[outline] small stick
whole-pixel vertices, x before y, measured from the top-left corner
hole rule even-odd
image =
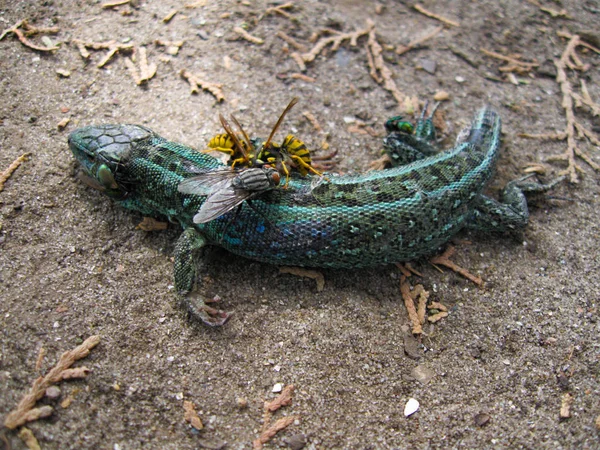
[[[242,37],[242,38],[250,42],[255,44],[260,45],[264,43],[264,40],[260,38],[254,36],[248,33],[247,31],[240,27],[236,27],[232,30]]]
[[[392,77],[392,73],[385,63],[382,54],[383,50],[380,44],[377,42],[375,32],[373,28],[370,28],[368,36],[368,49],[372,55],[372,61],[374,68],[380,73],[380,78],[383,82],[383,88],[390,92],[399,104],[403,105],[406,97],[397,87]],[[378,78],[374,78],[379,84]]]
[[[89,355],[90,351],[100,342],[100,336],[95,335],[88,338],[80,345],[74,349],[64,352],[60,358],[58,363],[48,372],[46,376],[37,378],[34,382],[28,394],[25,395],[19,403],[16,409],[9,413],[6,417],[4,423],[5,427],[12,430],[28,421],[35,420],[41,417],[46,417],[52,413],[52,407],[47,405],[40,408],[34,408],[36,402],[44,396],[47,388],[53,384],[63,379],[63,373],[68,370],[73,363]]]
[[[261,433],[261,434],[257,439],[253,441],[253,449],[258,450],[262,449],[264,444],[266,443],[280,431],[284,429],[294,422],[298,418],[294,416],[290,416],[288,417],[284,417],[279,419],[272,425],[267,429]]]
[[[322,132],[323,130],[321,126],[316,118],[312,113],[308,111],[304,111],[302,114],[311,124],[316,131],[318,132]]]
[[[397,55],[401,55],[407,52],[420,45],[424,42],[434,37],[442,31],[444,27],[440,26],[430,32],[421,37],[415,39],[411,41],[405,46],[399,46],[396,50]]]
[[[36,28],[28,24],[26,19],[18,22],[10,28],[4,30],[0,36],[0,41],[9,33],[13,33],[23,45],[37,51],[48,52],[58,50],[59,46],[45,47],[39,46],[27,39],[26,35],[28,36],[39,33],[56,33],[60,30],[56,27],[48,28]],[[20,29],[22,26],[26,30],[25,33]]]
[[[276,35],[287,43],[301,52],[307,52],[308,49],[305,45],[298,42],[294,39],[282,31],[278,31]]]
[[[17,168],[25,161],[27,161],[27,159],[32,153],[25,153],[20,156],[11,163],[8,168],[3,171],[0,175],[0,192],[3,192],[5,182],[9,179]]]
[[[427,10],[422,6],[419,4],[415,4],[414,7],[417,11],[428,17],[435,19],[444,23],[455,27],[459,27],[461,25],[460,24],[454,21],[447,19],[442,16],[438,15]]]
[[[197,430],[201,430],[204,428],[203,424],[196,411],[194,403],[190,401],[185,400],[183,404],[184,412],[185,410],[184,416],[184,420],[188,422],[191,426]]]
[[[412,324],[413,325],[412,334],[420,334],[423,332],[420,320],[417,311],[415,307],[413,298],[410,291],[410,286],[405,276],[401,275],[400,285],[400,289],[402,297],[404,301],[406,309]]]
[[[191,87],[191,93],[195,94],[199,93],[199,88],[207,91],[213,95],[217,100],[217,102],[222,102],[225,98],[222,91],[222,84],[208,82],[201,79],[197,76],[193,74],[185,69],[182,69],[180,73],[181,76],[188,81]]]
[[[288,76],[293,79],[298,79],[303,81],[312,83],[316,81],[316,78],[311,77],[303,74],[301,73],[293,73]]]
[[[115,7],[124,5],[130,3],[130,0],[118,0],[111,2],[102,4],[102,8],[105,9],[107,9]]]

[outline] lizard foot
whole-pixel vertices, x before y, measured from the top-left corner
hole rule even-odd
[[[216,327],[224,325],[229,319],[232,316],[233,312],[229,312],[214,308],[207,305],[206,302],[214,303],[220,300],[205,301],[202,297],[184,297],[181,301],[184,307],[193,318],[202,321],[205,325]]]

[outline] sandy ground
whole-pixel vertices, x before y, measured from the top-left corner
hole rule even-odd
[[[384,119],[401,111],[391,94],[369,76],[364,36],[353,49],[347,42],[310,62],[305,73],[315,81],[291,78],[299,69],[277,31],[283,31],[310,49],[310,34],[328,27],[347,32],[364,27],[367,16],[374,20],[386,62],[400,91],[425,101],[442,89],[451,95],[443,107],[448,146],[476,109],[489,102],[502,116],[504,127],[503,157],[490,192],[495,195],[508,180],[518,177],[525,166],[565,151],[566,143],[523,139],[517,134],[557,132],[566,126],[554,64],[568,43],[556,31],[582,32],[599,28],[599,5],[592,1],[542,2],[555,10],[566,9],[569,18],[553,17],[529,1],[483,2],[425,2],[423,6],[461,24],[448,27],[424,46],[399,56],[392,49],[434,29],[441,23],[418,13],[409,3],[386,1],[379,15],[374,2],[298,0],[289,18],[279,14],[264,15],[268,2],[205,1],[190,10],[171,0],[103,10],[99,1],[3,2],[0,8],[1,29],[27,18],[37,26],[59,26],[59,50],[46,55],[23,46],[10,34],[0,42],[0,169],[27,151],[32,157],[11,176],[0,196],[0,416],[12,410],[38,375],[49,370],[63,352],[95,334],[103,340],[82,363],[92,370],[87,379],[60,383],[60,399],[40,401],[56,408],[51,417],[28,424],[44,449],[151,449],[249,448],[263,426],[263,401],[272,399],[274,384],[295,385],[293,404],[275,413],[273,420],[294,415],[298,419],[266,445],[270,448],[365,448],[598,448],[600,436],[594,420],[600,415],[598,312],[600,289],[599,177],[585,164],[581,183],[560,185],[549,198],[533,207],[530,225],[522,237],[460,234],[473,243],[460,245],[455,260],[486,280],[483,289],[446,270],[441,274],[425,261],[415,262],[433,299],[450,307],[449,317],[426,328],[421,340],[413,340],[399,290],[399,271],[394,267],[355,271],[323,271],[326,287],[318,294],[313,280],[279,274],[278,268],[236,258],[217,248],[208,252],[202,273],[209,295],[218,294],[235,316],[222,330],[191,323],[177,306],[172,288],[172,251],[180,230],[172,224],[167,231],[146,232],[135,229],[142,217],[118,207],[79,181],[67,143],[67,134],[82,125],[125,121],[149,126],[167,138],[201,148],[220,130],[217,115],[235,113],[253,134],[265,136],[293,95],[301,99],[283,126],[317,149],[323,139],[301,113],[311,111],[327,133],[341,172],[363,171],[379,155],[380,138],[348,131],[360,119],[382,134]],[[86,63],[71,40],[102,42],[111,39],[147,48],[149,62],[158,65],[157,75],[141,88],[134,83],[120,55],[100,70],[96,66],[107,52],[94,50]],[[502,62],[480,53],[480,47],[541,63],[531,74],[516,74],[518,85],[503,81]],[[600,99],[598,54],[578,51],[589,71],[568,74],[579,93],[579,80],[584,79],[593,99]],[[219,104],[208,91],[193,95],[179,73],[184,67],[221,86],[226,100]],[[206,428],[199,432],[184,421],[183,400],[193,401]],[[232,29],[242,25],[265,42],[261,46],[239,39]],[[175,57],[153,43],[156,39],[185,42]],[[581,107],[576,116],[587,128],[598,131],[600,122]],[[559,413],[564,394],[571,395],[570,418],[560,420]],[[407,418],[403,413],[409,397],[420,401],[420,411]],[[547,163],[545,181],[554,178],[562,166]],[[13,448],[25,448],[15,431],[6,434]],[[600,163],[597,149],[582,141],[579,146]],[[35,365],[41,347],[48,351],[38,372]],[[179,12],[167,24],[161,19],[176,8]],[[71,118],[65,129],[56,127],[64,118]],[[421,69],[436,62],[434,74]]]

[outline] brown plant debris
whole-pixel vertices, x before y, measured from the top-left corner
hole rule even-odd
[[[169,55],[176,56],[178,53],[181,47],[183,46],[184,42],[183,40],[177,41],[168,41],[158,39],[154,41],[155,45],[160,46],[166,47],[166,51]]]
[[[401,275],[400,285],[400,289],[401,293],[408,315],[413,327],[412,330],[412,334],[422,334],[423,330],[422,327],[422,323],[415,307],[414,300],[410,288],[410,284],[407,280],[407,278],[405,275]]]
[[[307,82],[314,83],[316,80],[316,78],[308,76],[304,74],[300,73],[292,73],[288,76],[293,79],[298,79]]]
[[[298,42],[294,39],[282,31],[278,31],[276,35],[277,36],[286,42],[286,43],[295,48],[299,51],[304,53],[308,51],[307,47],[303,44]]]
[[[357,45],[357,42],[360,37],[368,34],[375,26],[371,20],[367,20],[367,25],[364,29],[346,33],[337,33],[332,36],[320,39],[310,51],[297,56],[295,59],[296,60],[298,56],[303,63],[300,67],[300,71],[304,71],[306,68],[304,64],[312,62],[327,46],[331,45],[331,50],[336,51],[345,40],[350,40],[350,45],[354,47]],[[294,53],[290,55],[294,58]]]
[[[203,424],[196,411],[194,403],[190,401],[185,400],[183,404],[184,412],[185,410],[184,416],[184,420],[188,422],[191,426],[197,430],[203,430]]]
[[[324,131],[316,118],[312,113],[308,111],[304,111],[302,114],[311,124],[315,130],[316,131],[320,133]]]
[[[267,8],[264,15],[278,14],[288,19],[292,19],[292,15],[286,11],[284,10],[286,9],[290,9],[294,7],[294,6],[293,2],[286,2],[288,3]]]
[[[496,59],[498,59],[507,63],[506,65],[499,68],[499,71],[506,73],[513,73],[523,74],[528,73],[537,67],[539,67],[539,63],[537,61],[529,62],[525,62],[520,60],[521,55],[516,55],[506,56],[480,47],[480,51],[486,55]]]
[[[41,448],[38,441],[31,430],[23,426],[18,433],[18,437],[24,442],[28,449],[33,450],[41,450]]]
[[[35,370],[39,372],[41,368],[43,363],[44,358],[47,353],[47,351],[44,347],[40,347],[36,361],[35,366]]]
[[[232,30],[239,35],[244,39],[250,42],[258,45],[262,45],[264,42],[264,40],[260,38],[254,36],[249,33],[244,29],[240,27],[236,27]]]
[[[102,4],[102,8],[104,9],[108,9],[124,5],[130,3],[130,0],[118,0],[116,1],[110,2]]]
[[[432,18],[450,26],[459,27],[460,25],[459,23],[443,17],[443,16],[433,13],[425,9],[422,5],[418,4],[414,4],[414,9],[426,16]]]
[[[284,266],[279,268],[279,273],[284,274],[290,274],[302,277],[310,278],[316,281],[317,288],[317,292],[321,292],[324,288],[325,282],[324,276],[320,272],[313,270],[306,269],[299,267],[294,267]]]
[[[401,107],[404,105],[406,96],[399,91],[393,79],[391,70],[385,65],[382,53],[383,50],[381,46],[377,41],[374,26],[372,26],[368,33],[367,52],[368,63],[370,68],[370,74],[375,81],[380,84],[383,83],[383,88],[390,92]],[[370,25],[374,24],[369,21]]]
[[[401,55],[413,49],[414,48],[418,47],[426,41],[434,37],[442,31],[444,27],[440,26],[431,31],[419,37],[412,40],[406,45],[399,45],[396,49],[396,54]]]
[[[483,280],[479,277],[470,273],[469,271],[459,266],[450,259],[455,252],[455,246],[449,245],[447,249],[440,255],[434,257],[429,261],[435,265],[441,265],[447,267],[459,274],[468,279],[474,283],[479,286],[483,286]]]
[[[167,229],[168,225],[166,222],[162,222],[150,217],[143,217],[143,220],[136,227],[136,229],[149,232],[150,231],[158,231]]]
[[[174,9],[170,11],[162,20],[163,23],[167,23],[171,21],[175,15],[179,12],[177,9]]]
[[[574,399],[569,393],[565,393],[562,397],[561,402],[560,412],[559,415],[560,419],[567,419],[571,417],[570,408],[572,404]]]
[[[132,56],[132,58],[125,58],[126,65],[132,77],[137,85],[141,85],[147,82],[156,74],[157,68],[157,64],[149,64],[147,58],[147,51],[145,47],[139,47]],[[136,67],[134,61],[136,54],[139,54],[139,73]]]
[[[88,42],[77,39],[73,39],[72,41],[77,47],[82,57],[86,60],[90,58],[90,54],[87,49],[89,48],[93,50],[108,50],[107,54],[102,59],[97,65],[98,68],[101,68],[109,62],[116,53],[123,52],[128,52],[133,51],[134,47],[133,44],[127,43],[128,44],[119,43],[113,40],[105,42],[101,42],[97,43],[93,42]]]
[[[600,140],[596,134],[583,126],[575,117],[574,106],[580,106],[584,105],[589,107],[593,115],[600,114],[600,106],[591,99],[584,81],[581,86],[581,94],[575,93],[567,75],[567,69],[585,72],[589,67],[584,64],[576,53],[576,49],[581,46],[600,54],[600,50],[581,40],[578,35],[572,35],[562,32],[559,36],[570,39],[560,59],[555,61],[557,72],[556,80],[560,87],[563,97],[562,106],[565,111],[566,125],[564,132],[555,134],[527,135],[522,136],[546,139],[567,139],[567,148],[565,152],[559,155],[549,157],[546,161],[559,161],[568,163],[566,169],[559,172],[559,176],[568,175],[570,183],[579,183],[578,172],[585,172],[575,159],[579,158],[586,162],[593,170],[600,171],[600,165],[594,162],[588,154],[578,147],[577,140],[588,140],[592,145],[600,147]]]
[[[270,424],[273,413],[282,407],[290,405],[292,402],[292,395],[295,389],[293,385],[287,385],[277,398],[269,402],[264,401],[263,420],[263,425],[259,437],[253,441],[253,449],[258,450],[262,449],[263,445],[267,442],[280,431],[284,429],[299,418],[295,416],[284,417],[277,420],[274,424]]]
[[[294,385],[287,385],[282,391],[279,396],[270,402],[265,402],[264,407],[266,411],[274,412],[284,406],[289,406],[292,402],[292,395],[295,389]]]
[[[561,17],[564,18],[570,18],[568,14],[566,9],[557,10],[552,8],[540,6],[540,10],[548,14],[553,18]]]
[[[31,153],[25,153],[20,156],[11,163],[0,175],[0,192],[3,192],[5,182],[10,178],[15,171],[23,162],[27,160]]]
[[[30,25],[26,19],[18,22],[10,28],[4,30],[0,36],[1,41],[6,35],[10,33],[14,34],[23,45],[37,51],[48,52],[58,50],[60,46],[52,45],[40,46],[30,41],[27,37],[37,34],[55,34],[59,32],[59,27],[37,27]]]
[[[183,78],[187,80],[191,87],[191,94],[198,94],[200,89],[205,90],[212,94],[216,98],[217,102],[221,102],[225,100],[225,98],[222,89],[222,84],[208,82],[193,74],[186,69],[182,69],[180,74]]]
[[[47,405],[38,408],[34,408],[36,402],[44,396],[47,388],[52,385],[64,379],[64,373],[68,374],[69,378],[73,378],[74,371],[69,368],[78,360],[84,358],[89,355],[90,351],[100,342],[100,336],[95,335],[88,338],[80,345],[74,349],[64,352],[61,356],[58,363],[44,376],[38,378],[34,381],[30,390],[22,399],[14,410],[7,415],[4,421],[4,426],[11,430],[26,423],[26,422],[49,416],[53,410],[51,406]],[[79,373],[80,377],[85,377],[90,371],[82,367]]]
[[[287,416],[279,419],[272,425],[260,434],[260,435],[257,439],[253,441],[253,449],[258,450],[262,449],[264,444],[266,443],[280,431],[286,428],[298,418],[294,416]]]

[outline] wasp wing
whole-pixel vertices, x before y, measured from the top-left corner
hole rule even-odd
[[[200,209],[193,219],[193,222],[197,224],[206,223],[211,221],[230,211],[243,202],[258,194],[254,192],[241,189],[236,189],[230,185],[215,191],[205,200]]]

